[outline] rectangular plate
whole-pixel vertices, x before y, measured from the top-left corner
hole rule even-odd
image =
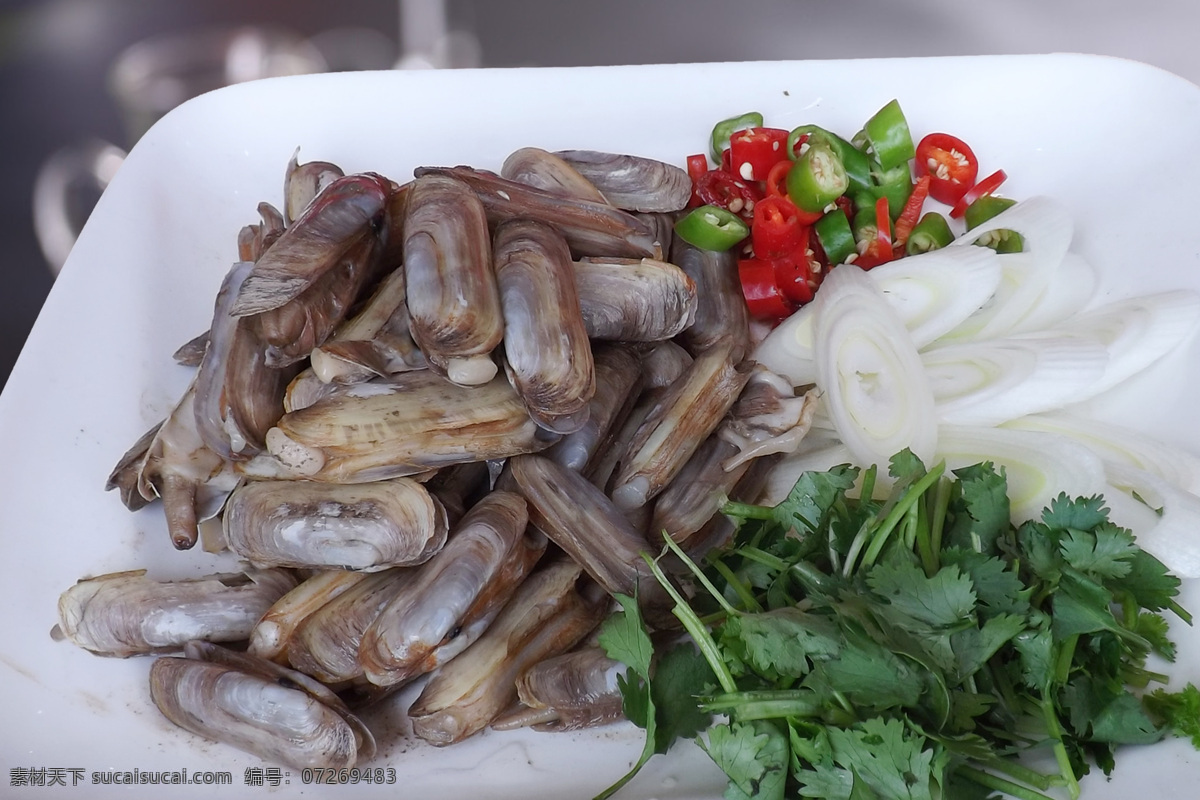
[[[113,465],[134,439],[169,411],[192,375],[171,361],[173,349],[208,327],[217,286],[236,255],[235,236],[263,199],[280,206],[284,166],[298,146],[303,160],[330,160],[350,171],[376,171],[402,181],[419,165],[469,164],[495,170],[516,147],[587,148],[636,153],[681,164],[687,154],[705,151],[713,122],[750,109],[762,111],[769,125],[786,128],[810,122],[850,135],[880,106],[898,96],[917,138],[933,130],[952,132],[972,144],[985,174],[1005,168],[1007,197],[1049,194],[1067,204],[1077,224],[1073,249],[1101,270],[1097,302],[1174,287],[1200,288],[1200,231],[1194,226],[1192,192],[1200,183],[1200,89],[1177,77],[1140,64],[1090,56],[1030,56],[451,72],[335,74],[273,80],[227,88],[192,101],[169,114],[137,145],[97,207],[49,298],[0,401],[0,634],[1,782],[9,786],[20,768],[77,769],[88,790],[70,786],[38,790],[38,796],[128,797],[129,788],[92,786],[92,771],[228,770],[234,785],[220,788],[221,799],[334,795],[336,788],[304,787],[302,775],[289,769],[279,790],[246,784],[245,769],[268,765],[235,749],[201,740],[168,724],[151,704],[145,683],[151,659],[102,659],[50,637],[58,595],[81,577],[144,567],[155,577],[192,577],[230,566],[230,559],[171,549],[157,506],[131,515],[101,486]],[[441,750],[406,739],[401,710],[392,706],[367,716],[380,741],[380,756],[368,766],[394,768],[397,785],[355,785],[354,797],[474,797],[484,785],[490,798],[589,797],[623,773],[641,749],[640,732],[625,724],[577,734],[489,733]],[[1200,389],[1200,347],[1193,342],[1095,405],[1097,413],[1200,452],[1193,402]],[[1190,795],[1200,759],[1182,740],[1121,752],[1113,781],[1094,776],[1083,782],[1086,799]],[[698,748],[686,743],[653,763],[621,797],[720,797],[724,781]],[[1200,636],[1176,625],[1180,649],[1173,685],[1200,680]],[[1191,581],[1182,602],[1200,613],[1200,592]]]

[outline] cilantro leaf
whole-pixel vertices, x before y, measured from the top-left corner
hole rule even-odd
[[[818,663],[805,684],[819,691],[824,687],[847,694],[852,701],[868,708],[881,709],[916,706],[922,694],[923,682],[920,675],[906,659],[864,637],[855,635],[848,637],[839,658]]]
[[[1013,642],[1020,659],[1022,679],[1026,686],[1047,695],[1054,682],[1055,672],[1055,655],[1052,635],[1048,629],[1036,630],[1028,629],[1014,637]]]
[[[1144,705],[1149,712],[1163,721],[1164,726],[1170,728],[1176,736],[1190,738],[1194,747],[1200,750],[1200,689],[1190,682],[1183,690],[1173,693],[1158,689],[1143,698]]]
[[[953,683],[961,682],[981,669],[998,650],[1026,628],[1025,618],[1016,615],[1006,614],[988,619],[981,628],[969,627],[951,635],[951,644],[957,660],[957,668],[953,675]]]
[[[1087,498],[1082,497],[1071,499],[1064,493],[1060,493],[1043,512],[1042,520],[1049,528],[1062,530],[1071,529],[1090,531],[1108,520],[1108,510],[1104,505],[1104,497],[1097,495]]]
[[[1107,583],[1115,591],[1123,591],[1131,594],[1137,603],[1148,610],[1157,611],[1170,607],[1182,584],[1179,578],[1171,574],[1159,560],[1149,553],[1139,548],[1128,561],[1130,569],[1125,575]]]
[[[898,800],[932,800],[934,783],[940,784],[940,775],[932,782],[934,751],[925,749],[926,740],[917,733],[907,737],[905,724],[897,719],[885,720],[873,718],[852,729],[832,728],[829,733],[834,760],[837,764],[853,771],[856,785],[860,779],[878,796]]]
[[[801,475],[786,499],[774,507],[772,517],[787,530],[798,528],[806,533],[816,531],[834,503],[844,495],[845,491],[853,486],[859,472],[858,468],[847,465],[839,465],[826,472],[806,472]]]
[[[650,691],[657,716],[655,753],[665,753],[677,738],[692,738],[709,724],[712,715],[700,709],[697,697],[708,693],[714,682],[712,671],[707,662],[690,643],[684,642],[667,651],[656,663]]]
[[[813,616],[793,607],[787,607],[761,613],[743,615],[728,622],[725,630],[735,632],[744,643],[745,658],[761,676],[780,675],[799,678],[807,675],[811,668],[811,659],[825,659],[835,656],[840,650],[836,626],[830,622]]]
[[[1003,467],[998,473],[990,462],[953,470],[953,474],[959,478],[952,494],[949,513],[953,521],[943,535],[943,545],[990,554],[995,552],[995,542],[1010,529],[1010,506],[1006,476]]]
[[[956,566],[970,578],[975,590],[978,602],[986,608],[980,610],[981,615],[1010,613],[1024,615],[1029,613],[1029,600],[1033,589],[1025,585],[1015,570],[1009,568],[1009,564],[999,557],[986,555],[977,551],[954,548],[942,551],[941,560],[943,566]]]
[[[867,576],[867,583],[877,595],[887,600],[893,607],[912,619],[929,626],[947,628],[958,626],[974,612],[976,596],[970,579],[954,566],[943,567],[932,577],[927,578],[922,569],[914,563],[892,563],[877,564]]]
[[[707,742],[701,741],[701,746],[730,779],[730,783],[724,795],[727,800],[775,799],[782,800],[788,771],[788,741],[780,730],[769,722],[759,720],[748,723],[717,724],[710,728]]]
[[[645,628],[635,599],[619,593],[616,597],[622,608],[620,612],[609,617],[604,623],[599,634],[599,642],[609,657],[625,664],[644,680],[649,680],[653,647]]]
[[[1129,560],[1137,549],[1131,533],[1110,523],[1105,523],[1096,526],[1094,531],[1068,530],[1060,545],[1060,549],[1067,563],[1081,572],[1102,578],[1119,578],[1128,574],[1133,566]]]
[[[1164,730],[1155,725],[1147,714],[1138,698],[1128,692],[1124,692],[1098,710],[1091,720],[1091,738],[1096,741],[1117,744],[1149,744],[1159,741],[1163,736]]]

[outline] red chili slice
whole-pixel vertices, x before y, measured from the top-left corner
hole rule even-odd
[[[779,197],[787,200],[791,207],[795,209],[798,218],[801,225],[811,225],[823,216],[823,212],[809,212],[798,208],[791,201],[786,189],[786,179],[788,171],[792,168],[793,162],[789,159],[775,164],[767,175],[766,184],[766,191],[767,197]]]
[[[710,170],[695,184],[695,190],[703,204],[716,205],[748,219],[752,219],[754,206],[762,197],[761,193],[747,183],[736,178],[731,174],[722,170]]]
[[[755,204],[751,229],[751,236],[754,252],[757,257],[770,259],[782,256],[791,252],[807,238],[807,230],[799,218],[799,211],[790,201],[779,197],[766,197]]]
[[[894,259],[894,254],[892,246],[891,222],[887,197],[880,197],[875,204],[877,236],[869,242],[865,253],[861,254],[853,263],[857,266],[865,270]]]
[[[701,179],[708,171],[708,160],[706,154],[695,154],[687,157],[686,162],[688,175],[692,182],[692,192],[688,207],[698,207],[704,204],[697,192],[697,185]]]
[[[733,134],[730,140],[730,156],[731,172],[736,176],[746,181],[765,181],[771,168],[780,161],[790,161],[786,147],[789,132],[781,129],[761,127],[753,127]]]
[[[898,249],[903,248],[906,243],[911,232],[919,220],[925,199],[929,195],[932,179],[930,175],[924,175],[917,182],[903,210],[897,219],[895,225],[893,248]]]
[[[813,279],[814,267],[819,270],[820,264],[815,255],[808,247],[808,229],[805,229],[805,240],[785,256],[772,260],[776,284],[787,299],[799,305],[807,303],[813,299],[815,282]]]
[[[756,258],[738,260],[739,277],[748,309],[753,316],[760,319],[777,321],[793,313],[796,308],[784,295],[777,283],[773,264],[767,260]]]
[[[950,212],[950,216],[957,219],[962,217],[968,207],[980,197],[994,193],[1006,179],[1006,173],[1002,170],[998,170],[977,183],[959,199]]]
[[[917,178],[928,174],[931,178],[930,194],[935,200],[953,206],[974,184],[978,174],[978,161],[970,147],[959,138],[944,133],[933,133],[924,137],[916,147],[915,168]]]

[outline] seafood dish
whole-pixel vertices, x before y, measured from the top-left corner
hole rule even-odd
[[[54,584],[58,613],[41,632],[57,663],[46,709],[59,720],[91,696],[96,721],[116,707],[149,732],[100,746],[106,763],[230,771],[240,792],[261,793],[248,770],[280,766],[291,777],[282,797],[343,769],[361,776],[364,797],[406,785],[457,797],[482,781],[497,781],[497,796],[520,796],[536,786],[564,796],[596,794],[636,761],[640,731],[619,721],[618,666],[595,645],[616,594],[635,596],[650,626],[675,630],[671,599],[641,557],[663,529],[694,559],[728,539],[719,498],[758,498],[770,469],[822,424],[816,392],[754,360],[765,331],[746,315],[740,285],[716,282],[703,253],[674,235],[672,224],[692,198],[682,156],[703,146],[695,132],[749,104],[795,124],[815,118],[846,129],[881,104],[880,97],[850,98],[841,66],[799,65],[730,65],[735,74],[771,78],[734,105],[689,100],[654,142],[621,131],[594,110],[589,125],[515,126],[464,148],[461,137],[430,135],[398,111],[385,114],[399,131],[397,144],[328,131],[290,106],[311,91],[345,114],[344,86],[363,94],[403,90],[434,97],[449,87],[478,105],[435,122],[442,132],[470,129],[503,99],[544,120],[553,104],[517,93],[498,76],[325,76],[217,93],[182,108],[148,135],[64,272],[64,298],[96,294],[102,277],[83,271],[92,252],[111,257],[131,222],[104,231],[105,221],[135,213],[160,228],[132,249],[139,264],[195,251],[195,265],[139,276],[114,330],[124,338],[84,372],[115,368],[123,380],[100,381],[109,420],[99,429],[95,412],[76,418],[89,455],[70,467],[70,491],[94,484],[88,548],[22,578]],[[1074,155],[1046,172],[1011,170],[1015,193],[1054,195],[1076,220],[1075,244],[1099,270],[1098,293],[1110,298],[1200,286],[1162,265],[1196,245],[1172,241],[1136,281],[1112,257],[1130,255]],[[1093,403],[1096,415],[1197,452],[1200,438],[1171,426],[1187,406],[1185,387],[1200,385],[1196,344],[1190,343]],[[177,153],[185,130],[204,118],[205,104],[230,115],[262,103],[288,112],[239,144],[232,131],[203,146],[207,157],[248,168],[237,181],[190,166],[179,175],[205,215],[173,200],[155,208],[161,145]],[[905,100],[910,116],[948,117],[1008,164],[1039,165],[1040,143],[1026,130],[1005,139],[964,108],[942,111],[965,77]],[[1184,130],[1200,133],[1200,100],[1163,76],[1096,58],[963,61],[981,86],[1000,85],[1013,64],[1033,74],[1052,60],[1072,75],[1127,74],[1188,99]],[[697,748],[682,746],[618,796],[720,796],[724,778]],[[624,97],[629,72],[584,70],[566,77],[523,73],[636,113],[663,101],[645,86]],[[33,360],[52,348],[48,326],[68,312],[52,302],[0,406],[5,433],[32,402]],[[1118,788],[1174,758],[1161,781],[1180,781],[1188,754],[1170,742],[1159,755],[1137,754],[1115,776]],[[1185,682],[1200,645],[1185,631],[1177,633]],[[31,766],[56,766],[54,754],[35,735]],[[30,679],[19,649],[0,654],[22,681]],[[1090,781],[1084,796],[1101,800],[1121,790]],[[100,770],[83,749],[71,749],[71,765]],[[685,70],[665,67],[643,73],[660,81],[679,78]],[[1027,125],[1042,108],[1032,99],[1017,106]],[[928,75],[929,61],[888,66]],[[1131,419],[1129,409],[1152,402],[1157,413]],[[63,508],[55,517],[81,527],[79,512]],[[1198,606],[1189,583],[1180,603]],[[686,570],[663,564],[685,586]],[[166,759],[149,741],[168,741]],[[578,770],[556,758],[587,760]]]

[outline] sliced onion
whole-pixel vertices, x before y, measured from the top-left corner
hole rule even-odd
[[[1108,360],[1105,347],[1079,338],[1024,336],[942,346],[925,351],[921,358],[937,403],[937,416],[940,422],[961,425],[994,425],[1029,414],[1056,409],[1083,397],[1104,372]]]
[[[899,315],[917,347],[924,347],[960,324],[987,302],[1000,283],[1002,270],[998,256],[988,248],[944,248],[882,264],[867,273]],[[795,387],[815,382],[816,372],[813,347],[812,307],[809,303],[784,321],[762,341],[752,357],[773,371],[790,379]]]
[[[1059,324],[1084,309],[1094,296],[1098,280],[1095,268],[1079,255],[1068,252],[1062,261],[1045,290],[1029,311],[1012,329],[1013,334],[1044,330]]]
[[[1003,424],[1007,428],[1046,432],[1070,437],[1093,450],[1102,460],[1148,472],[1191,493],[1200,493],[1200,459],[1182,449],[1151,438],[1140,431],[1060,411],[1026,416]]]
[[[936,447],[937,435],[933,396],[916,348],[904,324],[874,283],[862,270],[849,264],[830,271],[814,301],[813,336],[818,387],[824,392],[826,408],[842,441],[860,464],[886,464],[893,454],[907,448],[927,462]]]
[[[1191,336],[1200,322],[1200,293],[1183,289],[1122,300],[1075,316],[1057,328],[1065,334],[1095,341],[1106,347],[1109,354],[1108,366],[1084,399],[1103,393],[1155,362]]]
[[[1133,531],[1138,545],[1156,557],[1171,571],[1183,578],[1200,578],[1200,496],[1183,490],[1147,471],[1107,462],[1110,492],[1106,496],[1112,512],[1111,517],[1115,522]],[[1153,514],[1160,508],[1161,515]]]
[[[1000,256],[1004,273],[1001,284],[991,302],[949,334],[953,338],[993,338],[1013,332],[1032,311],[1051,283],[1067,252],[1073,233],[1073,224],[1065,205],[1046,197],[1038,196],[1018,203],[958,238],[949,247],[969,247],[984,233],[994,230],[1014,230],[1022,235],[1024,243],[1024,252]]]
[[[937,457],[945,460],[949,470],[986,462],[1004,467],[1008,482],[1011,519],[1018,524],[1029,519],[1040,519],[1043,508],[1062,492],[1071,497],[1100,495],[1106,488],[1105,470],[1101,459],[1088,448],[1068,438],[1047,433],[996,428],[943,425],[939,428]]]

